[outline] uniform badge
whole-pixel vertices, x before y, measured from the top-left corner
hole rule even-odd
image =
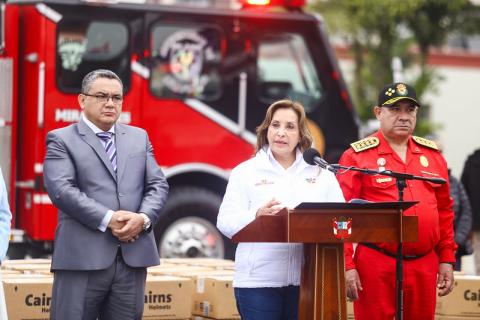
[[[377,161],[377,165],[380,167],[385,167],[386,163],[386,159],[382,157],[380,158],[378,158]]]
[[[336,218],[333,219],[333,233],[335,237],[336,238],[342,240],[346,239],[350,237],[352,233],[352,218],[339,217],[338,219]]]
[[[423,155],[421,156],[420,157],[420,162],[423,167],[427,167],[429,166],[429,162],[427,158]]]
[[[403,96],[407,95],[408,91],[406,85],[402,83],[401,83],[396,86],[396,87],[398,94]]]
[[[381,172],[385,171],[385,169],[386,159],[382,157],[381,157],[377,159],[378,170]]]
[[[385,92],[385,95],[390,96],[388,97],[392,96],[395,92],[395,90],[391,88],[387,88],[389,89]]]

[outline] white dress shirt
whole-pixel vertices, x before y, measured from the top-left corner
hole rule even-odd
[[[108,210],[105,215],[101,223],[98,227],[99,231],[105,232],[112,217],[114,213],[114,211],[112,210]],[[81,121],[84,121],[87,125],[95,134],[99,133],[104,132],[103,130],[99,129],[96,125],[86,118],[84,114],[82,112]],[[115,126],[114,125],[106,132],[110,132],[113,133],[112,139],[115,139],[115,134]],[[99,140],[101,140],[100,137]]]
[[[305,163],[299,150],[297,150],[296,159],[290,168],[285,169],[277,162],[268,148],[258,152],[254,157],[242,163],[232,170],[226,192],[220,208],[217,223],[218,229],[226,236],[230,238],[249,223],[254,220],[258,209],[263,206],[273,198],[281,202],[281,206],[292,208],[303,202],[344,202],[343,194],[333,173]],[[256,288],[254,287],[281,287],[291,285],[299,285],[303,258],[303,244],[274,243],[240,243],[237,248],[235,259],[235,273],[233,287]]]

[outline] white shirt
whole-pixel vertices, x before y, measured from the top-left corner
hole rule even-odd
[[[242,163],[232,170],[226,192],[218,214],[217,225],[218,229],[226,236],[230,238],[254,219],[258,209],[274,198],[287,208],[293,208],[303,202],[344,202],[343,194],[333,173],[308,164],[304,162],[301,152],[297,150],[296,160],[288,169],[284,169],[275,159],[269,149],[260,151],[252,158]],[[274,243],[240,243],[237,248],[235,259],[235,273],[233,287],[279,287],[300,284],[301,267],[303,258],[303,244]]]
[[[81,120],[83,120],[92,131],[96,134],[101,132],[105,132],[106,131],[101,130],[82,113],[81,116]],[[106,132],[111,132],[111,133],[115,134],[115,127],[114,125]]]
[[[105,215],[101,222],[101,224],[97,227],[100,231],[105,232],[112,217],[114,213],[114,211],[112,210],[108,210]],[[81,120],[85,122],[85,123],[95,134],[99,133],[104,132],[104,131],[98,128],[94,123],[87,119],[83,113],[82,112],[81,119]],[[115,127],[114,125],[106,132],[110,132],[113,133],[113,139],[115,139]],[[102,144],[104,143],[102,140]],[[99,140],[101,140],[100,137]]]

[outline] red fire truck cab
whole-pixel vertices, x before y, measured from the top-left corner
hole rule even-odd
[[[14,0],[0,2],[0,164],[7,181],[14,218],[9,254],[11,258],[25,255],[36,256],[52,251],[58,212],[50,201],[43,184],[43,161],[45,154],[45,137],[48,131],[77,122],[81,115],[77,100],[82,78],[90,71],[100,68],[111,69],[122,78],[125,88],[125,96],[121,121],[147,130],[158,161],[167,177],[171,190],[162,218],[154,228],[161,257],[233,257],[234,246],[215,229],[216,218],[231,168],[252,156],[256,140],[255,128],[262,120],[269,104],[281,98],[290,98],[301,102],[305,107],[316,146],[328,160],[335,161],[343,150],[357,138],[357,119],[320,19],[303,11],[304,0],[197,0],[193,1],[179,0],[107,0],[47,0],[41,1]]]

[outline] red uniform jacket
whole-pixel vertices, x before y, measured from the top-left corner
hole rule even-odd
[[[454,263],[455,259],[454,252],[456,248],[453,236],[453,224],[454,214],[452,210],[453,201],[449,194],[448,171],[446,161],[437,149],[434,143],[425,139],[413,136],[409,138],[405,164],[393,150],[380,131],[371,136],[354,143],[342,156],[340,160],[340,165],[374,169],[384,169],[428,177],[442,178],[447,180],[447,184],[442,185],[416,180],[407,181],[407,186],[404,191],[404,201],[421,201],[416,205],[405,211],[405,215],[418,215],[419,229],[418,242],[412,243],[405,242],[403,248],[404,255],[423,255],[434,249],[442,262]],[[341,174],[342,170],[337,176],[346,201],[357,198],[373,201],[398,201],[398,194],[395,179],[387,176],[371,176],[352,171]],[[346,270],[356,268],[353,259],[353,248],[351,244],[345,244],[345,262]],[[397,246],[395,243],[378,243],[377,245],[395,255]]]

